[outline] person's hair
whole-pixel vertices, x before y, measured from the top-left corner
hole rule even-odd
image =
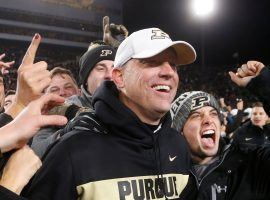
[[[100,40],[94,40],[96,41],[92,41],[90,44],[90,46],[93,45],[97,44],[100,45],[107,45],[104,41]]]
[[[65,74],[71,77],[71,78],[76,85],[77,85],[77,83],[71,71],[67,69],[60,67],[56,67],[54,68],[50,71],[51,75],[51,79],[52,78],[57,75],[60,75]]]
[[[13,95],[17,92],[14,90],[9,90],[7,91],[5,96],[7,97],[9,95]]]
[[[94,40],[96,41],[92,41],[89,46],[88,49],[88,51],[98,46],[104,45],[108,45],[106,43],[101,40]]]
[[[261,102],[255,102],[252,104],[252,108],[257,107],[263,107],[263,103]]]

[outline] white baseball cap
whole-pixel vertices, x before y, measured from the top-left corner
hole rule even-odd
[[[196,53],[194,48],[188,43],[184,41],[172,41],[168,34],[158,28],[149,28],[140,30],[133,33],[122,42],[118,48],[115,59],[114,64],[115,67],[120,67],[124,65],[128,61],[133,58],[141,59],[145,58],[149,58],[154,56],[158,54],[171,47],[173,48],[177,54],[177,58],[176,63],[178,65],[184,65],[189,64],[195,61],[196,57]]]
[[[237,115],[238,111],[238,109],[232,109],[230,113],[232,116],[233,116]]]
[[[252,108],[249,107],[247,108],[243,111],[245,116],[247,117],[245,118],[249,118],[247,119],[251,118],[252,112]]]

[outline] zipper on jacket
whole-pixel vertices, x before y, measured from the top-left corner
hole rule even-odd
[[[212,172],[220,166],[223,162],[225,158],[229,151],[228,148],[232,145],[229,145],[229,147],[227,147],[225,152],[222,157],[222,158],[219,162],[219,164],[214,167],[207,172],[202,178],[197,178],[197,176],[192,172],[194,171],[190,170],[191,174],[195,177],[197,188],[198,190],[200,186],[205,177],[206,177]]]

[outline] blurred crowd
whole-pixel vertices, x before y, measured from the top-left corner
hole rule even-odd
[[[206,66],[204,70],[208,72],[201,76],[201,69],[199,65],[194,65],[184,66],[178,70],[180,77],[180,84],[178,92],[180,94],[187,91],[194,90],[199,90],[206,91],[214,95],[218,98],[224,98],[227,104],[236,107],[236,99],[242,98],[245,102],[245,106],[247,107],[257,100],[256,97],[249,92],[239,89],[236,85],[232,83],[228,75],[228,71],[237,69],[237,64],[234,65]],[[36,59],[37,61],[42,60],[47,61],[49,69],[59,66],[70,70],[77,81],[79,76],[78,71],[79,73],[79,59],[82,54],[81,50],[60,48],[55,48],[51,46],[42,46],[39,51]],[[6,75],[5,80],[8,84],[6,86],[6,90],[15,90],[16,83],[17,71],[18,66],[21,61],[24,54],[24,50],[26,49],[25,45],[14,44],[12,45],[8,42],[3,42],[0,46],[1,52],[5,52],[7,58],[15,61],[14,67],[10,69],[10,73]]]
[[[4,41],[0,46],[0,105],[1,109],[0,122],[0,150],[1,155],[0,162],[1,177],[0,182],[0,197],[7,197],[11,195],[7,190],[19,195],[42,164],[41,160],[50,159],[50,148],[57,144],[61,137],[74,130],[84,130],[107,134],[107,129],[112,131],[111,122],[119,123],[119,117],[99,122],[103,115],[96,117],[93,105],[93,98],[94,94],[99,97],[95,101],[103,100],[105,102],[115,94],[115,90],[119,90],[121,94],[125,94],[125,85],[120,83],[122,79],[137,83],[134,77],[138,76],[138,80],[145,78],[140,76],[132,69],[125,74],[120,70],[126,70],[126,66],[121,69],[114,69],[116,86],[109,85],[112,79],[112,71],[115,65],[121,67],[134,58],[127,55],[132,48],[128,49],[128,38],[133,39],[123,25],[109,24],[109,18],[105,17],[103,23],[104,37],[99,41],[93,41],[85,52],[76,49],[72,51],[61,47],[49,46],[39,46],[42,42],[42,36],[36,32],[29,47],[10,41]],[[270,125],[268,116],[269,110],[269,104],[255,92],[241,89],[239,86],[245,87],[262,74],[269,70],[268,66],[258,61],[249,61],[241,66],[206,66],[202,67],[192,64],[178,68],[176,74],[170,75],[176,71],[175,65],[171,64],[168,74],[164,75],[164,82],[168,81],[166,77],[172,76],[176,80],[178,75],[180,79],[176,97],[180,98],[178,107],[185,104],[181,101],[190,95],[189,91],[205,91],[213,96],[197,93],[202,95],[201,99],[194,99],[191,106],[197,106],[207,98],[217,98],[217,104],[214,99],[206,106],[211,106],[218,111],[213,112],[221,126],[220,136],[229,143],[233,141],[243,152],[251,152],[258,148],[270,144]],[[155,55],[140,62],[154,68],[152,63],[159,64],[172,57],[172,49],[165,49],[159,58]],[[135,114],[131,118],[138,115],[137,110],[141,109],[137,104],[136,100],[144,106],[139,94],[128,100],[123,96],[118,97],[123,104],[132,105],[135,110],[119,109],[127,113],[132,110]],[[157,162],[158,169],[156,173],[163,179],[162,163],[158,163],[163,151],[162,144],[154,144],[155,156],[152,160]],[[212,138],[217,133],[213,129],[205,131],[206,136],[202,140],[209,146],[219,143]],[[161,125],[168,121],[163,117],[160,124],[140,123],[141,126],[149,128],[154,133],[159,132]],[[172,90],[174,82],[169,85],[153,85],[152,88],[161,93],[168,93]],[[184,119],[180,116],[177,120],[188,121],[195,118],[192,110],[183,112]],[[187,51],[191,56],[186,64],[193,62],[197,58],[192,46],[188,46]],[[101,91],[106,85],[111,91],[110,95],[106,96]],[[47,173],[50,169],[49,160],[41,171]],[[55,195],[55,199],[59,199],[58,193],[53,194],[53,190],[49,189],[49,195]],[[168,38],[162,31],[158,29],[163,34],[152,36]],[[36,181],[45,180],[40,173]],[[161,188],[167,198],[165,186],[161,184]],[[177,127],[183,136],[185,128]],[[30,194],[35,194],[36,188],[30,188]],[[173,162],[176,157],[169,156],[169,162]],[[127,190],[123,189],[123,195],[128,195]],[[120,122],[117,127],[126,126]],[[156,136],[153,140],[163,140]],[[123,53],[115,59],[118,52]],[[151,155],[151,151],[143,153]],[[62,165],[55,161],[54,165]],[[64,184],[62,179],[58,184]],[[115,112],[110,110],[109,115]],[[138,41],[138,45],[144,44]],[[29,195],[26,191],[23,195]]]

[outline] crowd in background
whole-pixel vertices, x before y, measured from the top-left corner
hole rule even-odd
[[[4,89],[3,96],[6,96],[6,103],[3,97],[2,107],[8,105],[7,100],[12,102],[10,95],[15,95],[16,106],[7,107],[2,109],[2,113],[6,114],[7,122],[3,117],[0,121],[3,127],[2,131],[6,132],[12,130],[9,125],[3,126],[14,119],[14,123],[17,129],[19,125],[23,125],[23,118],[33,120],[32,109],[40,115],[37,116],[45,118],[43,110],[55,112],[49,109],[51,100],[55,106],[61,104],[66,100],[66,105],[60,108],[61,112],[63,111],[65,117],[51,115],[46,123],[36,120],[31,130],[26,130],[30,133],[24,138],[22,143],[18,136],[13,139],[16,142],[11,142],[3,148],[3,154],[15,148],[27,153],[32,160],[34,166],[22,183],[18,183],[20,187],[15,193],[20,194],[23,188],[41,165],[40,161],[36,156],[36,154],[41,158],[46,151],[48,146],[64,135],[69,127],[59,130],[54,125],[63,125],[75,116],[80,116],[85,110],[81,110],[82,106],[92,110],[92,96],[104,80],[111,80],[110,69],[113,68],[113,59],[116,53],[114,46],[117,41],[113,44],[103,44],[107,40],[92,43],[84,54],[78,50],[71,51],[67,49],[41,45],[36,55],[35,52],[42,37],[36,33],[29,48],[11,43],[7,41],[0,45],[0,49],[3,79],[5,84]],[[227,140],[234,139],[246,152],[261,145],[269,145],[269,120],[262,103],[248,91],[241,90],[235,85],[236,81],[232,82],[233,76],[228,74],[228,71],[234,71],[239,70],[236,72],[244,75],[239,78],[245,77],[248,73],[252,73],[245,63],[241,68],[237,63],[236,65],[212,66],[205,66],[202,68],[192,63],[191,65],[182,67],[177,70],[180,80],[179,88],[177,92],[178,96],[186,92],[194,90],[206,91],[218,99],[218,105],[212,107],[221,107],[220,113],[214,113],[219,116],[222,127],[221,136]],[[2,169],[4,168],[4,177],[0,179],[4,183],[8,185],[5,181],[5,176],[12,174],[4,165],[8,166],[12,166],[12,159],[17,160],[14,153],[10,160],[3,164]],[[258,137],[257,143],[250,142],[247,146],[245,141],[246,137],[241,138],[243,129],[251,134],[249,137]],[[257,77],[263,68],[268,70],[268,67],[258,61],[249,65],[250,66],[256,68]],[[166,86],[162,85],[152,87],[162,92],[169,90]],[[128,31],[120,24],[118,31],[122,33],[127,37]],[[44,147],[40,147],[40,139],[46,135],[46,143]],[[39,131],[37,135],[42,137],[37,138],[34,134],[42,126],[48,125],[53,125],[46,128]],[[209,135],[204,139],[209,142],[213,130],[207,130]],[[167,48],[164,58],[169,57],[172,53]],[[251,135],[255,132],[263,132],[262,137]],[[98,72],[103,71],[103,76],[99,81]],[[193,58],[189,59],[195,61],[196,54],[192,51]],[[24,146],[26,142],[35,152]],[[7,62],[14,60],[16,64]],[[169,155],[170,162],[174,160]],[[26,110],[19,114],[24,108]],[[34,76],[30,83],[31,76]],[[60,95],[61,97],[53,95],[55,94]],[[41,154],[37,153],[40,149]],[[103,32],[106,33],[106,27]],[[59,110],[55,113],[59,114]],[[6,169],[10,174],[6,173]]]
[[[242,98],[245,102],[245,106],[248,107],[252,104],[251,103],[256,101],[256,97],[255,97],[249,92],[240,90],[236,85],[232,83],[228,74],[228,71],[237,69],[237,64],[224,65],[216,66],[206,66],[203,70],[207,71],[202,77],[201,73],[201,69],[200,65],[194,65],[184,66],[177,71],[179,71],[181,86],[180,84],[178,93],[180,94],[187,91],[194,90],[199,90],[206,91],[214,95],[218,98],[224,98],[227,104],[236,107],[236,99]],[[48,68],[51,69],[56,66],[60,66],[70,70],[73,74],[76,80],[78,81],[78,76],[79,68],[78,63],[79,59],[83,52],[81,50],[60,48],[58,49],[51,46],[42,46],[39,51],[36,59],[37,61],[42,60],[46,61],[48,64]],[[6,86],[6,90],[15,90],[16,84],[15,84],[17,75],[16,71],[21,61],[25,51],[26,47],[25,45],[18,45],[14,44],[12,45],[7,41],[0,44],[0,52],[6,52],[6,57],[11,60],[15,60],[15,63],[9,74],[7,74],[5,78]]]

